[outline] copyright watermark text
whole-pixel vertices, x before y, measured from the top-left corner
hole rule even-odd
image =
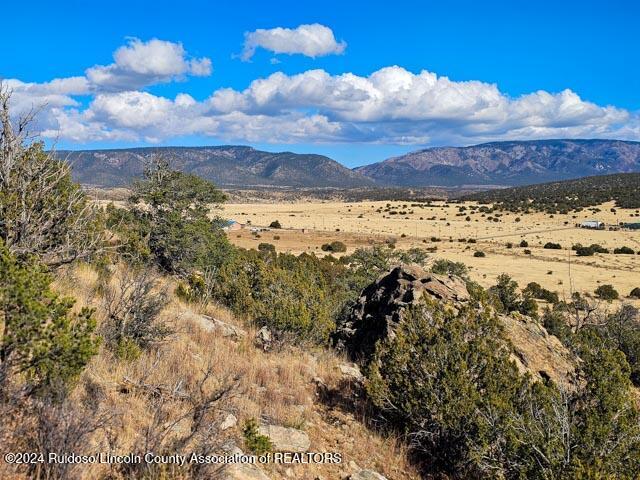
[[[80,455],[73,453],[67,453],[51,452],[47,453],[25,452],[8,452],[3,455],[3,459],[8,464],[34,464],[38,463],[47,464],[174,464],[182,466],[189,464],[232,464],[236,463],[253,464],[259,463],[300,464],[317,464],[342,463],[342,454],[333,452],[316,452],[294,453],[280,452],[257,455],[234,454],[226,455],[208,455],[196,453],[186,454],[159,455],[154,453],[117,455],[111,453],[101,452],[90,455]]]

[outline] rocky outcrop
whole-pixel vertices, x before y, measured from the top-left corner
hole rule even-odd
[[[464,281],[458,277],[429,273],[417,266],[398,266],[364,289],[360,297],[346,321],[339,325],[333,337],[334,344],[341,350],[346,350],[352,358],[357,360],[370,357],[374,352],[376,343],[381,339],[394,337],[395,328],[401,322],[405,308],[419,301],[426,295],[454,309],[458,309],[469,301],[470,297]]]
[[[353,363],[348,364],[339,364],[337,367],[341,374],[344,379],[353,381],[357,382],[361,382],[365,379],[359,367]]]
[[[558,338],[548,333],[545,328],[533,319],[522,315],[514,314],[499,316],[504,324],[509,338],[515,347],[513,358],[521,373],[527,372],[542,378],[549,378],[557,384],[568,384],[575,370],[575,359],[571,354],[562,344]]]
[[[221,478],[227,480],[270,480],[263,470],[254,463],[243,462],[245,454],[233,441],[223,445],[224,454],[237,457],[240,461],[229,463],[223,467],[221,472],[216,472],[215,478]]]
[[[239,327],[207,315],[201,315],[190,312],[184,312],[182,318],[192,322],[205,331],[212,333],[216,333],[224,337],[236,340],[246,337],[247,333],[245,330]]]
[[[309,450],[311,442],[307,434],[302,431],[297,429],[274,425],[263,425],[259,427],[259,433],[268,437],[272,444],[274,450],[279,451],[299,453],[305,452]]]
[[[273,336],[270,330],[265,326],[259,329],[255,336],[254,342],[257,347],[266,352],[272,349],[273,341]]]
[[[219,427],[220,430],[223,431],[227,430],[236,426],[238,421],[236,416],[231,413],[230,413],[225,416]]]
[[[388,480],[384,476],[374,471],[370,470],[361,470],[356,473],[349,476],[349,480]]]
[[[358,301],[345,321],[339,325],[333,337],[333,341],[338,348],[344,350],[356,361],[366,364],[373,354],[378,341],[394,338],[396,328],[403,320],[406,309],[425,297],[455,311],[470,305],[470,296],[466,288],[466,284],[460,277],[433,274],[415,266],[398,266],[364,289]],[[521,371],[530,373],[539,378],[549,378],[558,383],[569,384],[575,367],[575,359],[556,337],[550,334],[535,320],[525,316],[515,314],[511,315],[497,315],[504,325],[506,335],[514,346],[513,358]]]

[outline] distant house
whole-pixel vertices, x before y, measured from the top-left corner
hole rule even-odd
[[[596,229],[602,229],[606,228],[604,222],[593,220],[589,220],[582,222],[580,225],[581,228]]]
[[[225,231],[232,231],[239,230],[243,228],[243,225],[238,222],[234,220],[227,220],[223,225],[222,229]]]

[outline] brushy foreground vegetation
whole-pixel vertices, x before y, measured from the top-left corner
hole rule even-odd
[[[454,478],[489,478],[495,475],[505,478],[633,478],[639,469],[638,416],[636,400],[630,390],[629,367],[622,352],[601,347],[596,340],[580,342],[583,363],[579,375],[584,385],[572,388],[547,382],[535,382],[519,373],[510,358],[510,350],[499,322],[487,312],[479,314],[473,310],[458,312],[444,311],[435,304],[428,303],[412,310],[393,341],[379,347],[370,369],[368,391],[373,402],[381,411],[385,422],[406,432],[418,451],[423,452],[424,472],[443,472]]]
[[[315,350],[318,364],[330,355],[329,335],[365,287],[397,263],[427,263],[423,250],[400,251],[387,245],[364,249],[343,257],[281,254],[272,249],[244,250],[232,247],[221,229],[221,220],[210,214],[225,197],[214,185],[197,177],[174,171],[162,160],[153,161],[134,188],[127,208],[94,209],[70,178],[68,166],[50,157],[39,143],[25,144],[22,129],[13,130],[8,113],[8,95],[3,91],[0,150],[0,413],[6,420],[0,427],[0,444],[15,451],[53,452],[84,451],[90,446],[120,453],[152,451],[163,454],[189,451],[204,454],[221,451],[225,438],[218,413],[235,399],[237,410],[257,411],[256,405],[283,401],[288,413],[270,412],[300,427],[306,419],[292,417],[293,407],[313,403],[290,369],[305,371],[313,361],[306,352]],[[530,283],[523,291],[506,274],[488,291],[467,280],[473,303],[459,312],[428,301],[411,311],[395,337],[378,344],[373,357],[361,359],[366,377],[361,407],[374,428],[392,438],[403,438],[423,475],[444,478],[634,478],[640,470],[640,419],[637,396],[640,345],[636,312],[626,308],[603,316],[587,299],[577,296],[567,304],[539,285]],[[512,360],[512,347],[496,314],[536,317],[579,358],[576,377],[561,385],[520,373]],[[212,313],[224,306],[249,328],[267,327],[275,338],[272,354],[263,353],[247,342],[224,352],[164,314],[180,300],[188,305],[188,312]],[[221,473],[200,466],[120,465],[89,473],[83,465],[25,464],[0,470],[27,478],[213,478]],[[96,309],[74,307],[74,299],[55,293],[54,279],[96,304]],[[257,433],[250,414],[244,412],[247,448],[271,449]],[[465,277],[467,269],[460,263],[436,261],[433,271]],[[22,177],[21,172],[31,164],[47,165],[47,176]],[[69,268],[82,268],[93,280],[87,293]],[[25,212],[42,221],[29,229],[21,219]],[[282,383],[288,395],[269,390],[274,381]],[[541,316],[535,297],[550,302]],[[95,379],[100,376],[113,382],[110,390]],[[188,375],[178,379],[175,373],[188,364]],[[37,202],[23,203],[25,191]],[[235,376],[224,367],[234,364]]]

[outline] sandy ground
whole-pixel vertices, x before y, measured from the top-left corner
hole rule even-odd
[[[390,238],[396,239],[398,248],[421,247],[438,247],[433,256],[464,262],[471,270],[471,277],[485,286],[493,285],[497,276],[505,271],[523,286],[533,280],[567,298],[572,291],[592,292],[598,285],[610,283],[624,296],[640,284],[640,255],[597,254],[591,257],[576,257],[569,247],[577,242],[586,245],[597,243],[609,249],[625,245],[635,250],[640,250],[640,231],[600,231],[576,228],[574,224],[593,218],[609,224],[638,221],[635,210],[611,209],[613,204],[599,205],[601,212],[586,211],[564,215],[503,213],[496,222],[496,213],[471,213],[472,202],[464,204],[467,210],[460,212],[460,204],[434,203],[430,206],[400,202],[367,202],[351,203],[329,202],[300,202],[273,204],[226,204],[222,215],[250,226],[241,230],[228,232],[232,242],[243,247],[256,248],[259,242],[273,243],[278,250],[294,253],[315,252],[321,256],[320,245],[333,240],[343,241],[351,253],[355,248],[381,243]],[[259,232],[258,236],[249,228],[266,226],[277,219],[284,228]],[[526,255],[518,245],[522,239],[528,241],[531,255]],[[542,248],[546,242],[560,243],[562,250],[551,250]],[[477,250],[485,251],[486,257],[478,259],[472,255]],[[476,244],[459,242],[463,239],[475,238]],[[441,241],[433,242],[430,237],[437,237]],[[509,242],[513,243],[513,248],[506,248]]]

